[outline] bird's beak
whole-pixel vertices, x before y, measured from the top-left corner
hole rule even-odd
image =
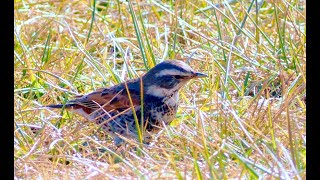
[[[202,73],[196,72],[193,77],[194,78],[199,78],[208,77],[208,75]]]

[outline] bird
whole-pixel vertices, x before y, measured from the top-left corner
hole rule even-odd
[[[170,124],[174,119],[178,108],[179,90],[188,82],[192,79],[207,77],[207,75],[193,70],[189,65],[180,60],[165,60],[152,68],[145,74],[137,78],[125,81],[112,87],[98,89],[95,91],[84,95],[80,95],[69,101],[64,104],[54,104],[45,106],[48,108],[64,108],[84,117],[88,120],[100,125],[105,132],[112,137],[116,146],[120,146],[125,142],[125,138],[130,139],[139,140],[139,136],[143,143],[148,144],[152,141],[152,135],[157,133],[165,126]],[[138,128],[140,128],[140,137],[139,132]]]

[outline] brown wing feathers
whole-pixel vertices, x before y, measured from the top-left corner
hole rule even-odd
[[[49,105],[45,107],[58,108],[63,108],[63,106],[67,109],[77,109],[82,108],[85,112],[89,114],[98,109],[102,107],[108,112],[115,109],[125,109],[131,107],[130,101],[127,93],[126,89],[121,89],[123,90],[118,91],[114,88],[110,89],[106,88],[104,89],[100,89],[87,95],[79,96],[75,99],[67,102],[65,106],[61,104],[57,105]],[[132,90],[130,90],[130,95],[134,106],[139,105],[140,105],[140,96],[139,92]]]

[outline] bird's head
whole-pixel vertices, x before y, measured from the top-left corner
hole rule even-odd
[[[152,95],[160,97],[167,96],[172,94],[177,91],[190,80],[196,78],[207,77],[207,75],[194,71],[190,66],[183,62],[178,60],[167,60],[158,64],[154,67],[147,73],[143,77],[143,81],[146,93]]]

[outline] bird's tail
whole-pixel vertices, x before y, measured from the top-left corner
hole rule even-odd
[[[77,104],[64,104],[66,105],[60,104],[55,104],[51,105],[47,105],[42,107],[53,108],[58,108],[56,109],[66,108],[67,109],[75,106]]]

